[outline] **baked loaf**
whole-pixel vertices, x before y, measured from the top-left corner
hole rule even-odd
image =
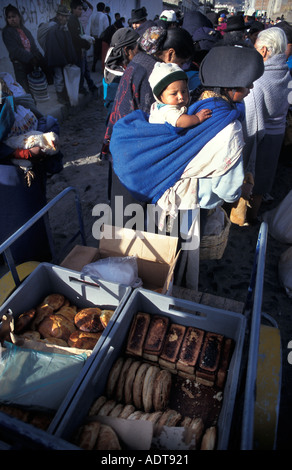
[[[149,412],[152,411],[153,407],[153,393],[155,380],[160,371],[159,367],[155,366],[150,366],[147,370],[144,379],[143,383],[142,396],[142,401],[145,412]]]
[[[100,317],[101,313],[101,309],[94,307],[89,307],[91,308],[86,308],[79,311],[75,316],[74,321],[77,328],[82,331],[94,333],[105,330],[101,322]]]
[[[69,321],[61,315],[54,314],[52,315],[48,315],[43,319],[38,328],[39,333],[45,338],[48,337],[53,337],[62,339],[67,342],[70,336],[76,329],[73,323]]]
[[[219,388],[223,388],[226,380],[228,369],[230,362],[234,345],[234,344],[233,340],[229,338],[225,338],[224,345],[223,344],[219,365],[216,380],[216,384]]]
[[[47,296],[46,296],[43,302],[44,305],[48,305],[55,311],[61,308],[63,305],[65,301],[65,297],[62,294],[54,293]]]
[[[77,330],[70,334],[69,338],[68,339],[68,346],[80,349],[84,349],[93,350],[97,342],[102,334],[102,332],[93,333],[89,332],[79,331]]]
[[[154,410],[158,411],[165,410],[168,404],[171,390],[172,382],[172,374],[167,370],[160,370],[158,374],[156,375],[153,388],[153,398],[152,396]]]
[[[22,333],[25,330],[31,326],[32,321],[36,314],[36,309],[31,309],[26,312],[22,313],[15,321],[15,323],[14,330],[16,334]]]
[[[216,376],[215,375],[218,368],[220,358],[221,350],[223,339],[223,335],[207,332],[204,341],[196,373],[196,378],[198,382],[203,384],[210,385],[214,385]]]
[[[183,341],[181,349],[177,363],[177,369],[186,372],[190,374],[195,374],[195,368],[201,348],[203,341],[204,335],[204,331],[193,327],[188,327],[185,335]]]
[[[147,371],[150,366],[150,364],[146,363],[141,363],[136,373],[135,378],[133,382],[133,402],[136,408],[138,409],[142,408],[143,404],[142,398],[142,394],[144,379]]]
[[[162,352],[159,359],[159,364],[163,367],[174,370],[176,369],[176,363],[184,336],[185,335],[186,327],[182,325],[173,323],[170,326],[163,348]]]
[[[127,354],[141,357],[143,353],[143,349],[144,343],[147,333],[150,322],[150,315],[146,313],[142,313],[138,312],[135,316],[132,322],[128,338],[126,349]]]
[[[108,309],[103,309],[105,310],[101,310],[101,313],[100,318],[103,328],[106,328],[110,320],[114,313],[114,310]]]
[[[119,357],[114,364],[111,369],[108,376],[106,388],[106,395],[109,399],[113,397],[115,393],[116,387],[122,367],[124,363],[124,359],[123,357]]]
[[[143,349],[143,358],[153,361],[157,361],[162,349],[167,332],[168,327],[169,323],[169,318],[163,316],[153,315],[151,319]]]

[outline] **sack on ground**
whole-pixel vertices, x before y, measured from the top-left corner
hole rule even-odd
[[[262,220],[268,224],[269,232],[273,238],[282,243],[292,244],[292,213],[291,209],[292,205],[292,189],[277,207],[269,211],[265,212],[262,216]]]
[[[77,106],[78,102],[79,87],[80,79],[80,68],[77,66],[72,64],[68,64],[63,68],[65,84],[67,92],[71,106]]]

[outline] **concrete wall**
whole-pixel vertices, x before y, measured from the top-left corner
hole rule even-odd
[[[61,3],[70,4],[70,0],[0,0],[0,28],[1,32],[0,39],[0,71],[7,71],[13,75],[13,68],[8,56],[8,53],[2,39],[2,30],[6,23],[4,13],[4,8],[10,3],[18,8],[23,17],[25,26],[30,30],[36,40],[38,25],[47,21],[54,16],[58,5]],[[108,6],[110,6],[112,19],[114,20],[114,14],[118,12],[125,17],[127,27],[127,21],[131,16],[131,10],[134,8],[138,8],[141,6],[146,6],[148,13],[148,19],[153,19],[156,14],[160,14],[163,10],[163,2],[159,0],[111,0],[103,2]],[[93,6],[95,11],[98,0],[89,0]]]

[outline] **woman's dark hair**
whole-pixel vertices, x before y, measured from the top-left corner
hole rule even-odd
[[[22,23],[22,17],[18,9],[14,6],[10,4],[4,8],[4,12],[7,25],[7,17],[9,13],[13,13],[19,16]]]
[[[172,48],[175,50],[176,54],[179,58],[189,58],[193,56],[194,50],[193,41],[191,36],[189,32],[183,28],[168,28],[166,37],[161,49],[163,51]]]

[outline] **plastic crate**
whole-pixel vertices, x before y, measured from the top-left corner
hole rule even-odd
[[[146,312],[152,314],[160,314],[168,316],[173,323],[177,323],[187,326],[192,326],[223,335],[236,341],[224,389],[223,401],[218,423],[218,432],[219,436],[217,449],[224,450],[228,448],[229,436],[238,384],[246,325],[246,319],[243,315],[171,297],[167,297],[144,289],[137,289],[131,296],[115,323],[110,333],[106,338],[72,401],[68,406],[67,410],[58,426],[54,431],[55,435],[66,440],[71,440],[74,433],[84,420],[93,401],[99,396],[104,394],[108,374],[113,364],[120,355],[124,347],[133,317],[138,312]]]

